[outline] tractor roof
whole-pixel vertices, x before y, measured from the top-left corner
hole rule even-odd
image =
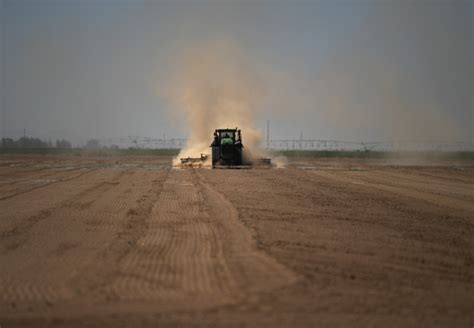
[[[227,128],[223,129],[216,129],[216,132],[234,132],[238,130],[238,128]]]

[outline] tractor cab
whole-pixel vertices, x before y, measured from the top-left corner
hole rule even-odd
[[[214,135],[214,139],[211,145],[212,151],[212,165],[242,165],[242,148],[243,148],[241,136],[241,131],[236,128],[234,129],[219,129],[215,130]]]

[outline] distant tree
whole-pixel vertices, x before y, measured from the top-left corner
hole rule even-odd
[[[119,149],[119,146],[115,144],[112,144],[110,147],[110,149],[114,149],[115,150]]]
[[[2,138],[1,147],[4,148],[15,148],[16,144],[14,140],[10,138]]]
[[[22,137],[17,140],[15,140],[11,138],[2,138],[1,141],[0,147],[5,148],[47,148],[53,146],[49,143],[51,142],[44,141],[38,138],[30,137]]]
[[[30,138],[26,137],[20,137],[16,142],[18,148],[32,148],[31,145],[32,144]]]
[[[21,137],[16,143],[18,148],[46,148],[48,147],[48,143],[38,138],[28,137]]]
[[[100,147],[100,141],[96,139],[92,139],[88,140],[85,146],[86,149],[99,149]]]
[[[59,139],[57,140],[56,141],[56,148],[68,149],[72,148],[72,147],[71,143],[67,140],[63,139]]]

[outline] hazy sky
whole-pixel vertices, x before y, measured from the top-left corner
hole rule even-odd
[[[114,137],[134,135],[148,137],[180,137],[186,135],[186,129],[169,113],[175,110],[163,97],[160,88],[168,83],[170,71],[177,64],[176,57],[196,45],[221,40],[232,43],[244,53],[249,66],[261,79],[265,92],[257,112],[255,125],[264,129],[267,119],[271,120],[272,138],[298,138],[301,130],[305,138],[369,141],[393,139],[474,140],[474,77],[474,0],[399,0],[229,1],[179,0],[173,1],[111,0],[0,0],[1,40],[0,45],[1,67],[1,136],[20,136],[25,128],[28,135],[53,138],[65,137],[78,144],[91,137]]]

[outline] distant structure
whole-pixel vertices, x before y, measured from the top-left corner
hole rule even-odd
[[[267,141],[266,149],[268,150],[270,146],[270,122],[271,121],[267,120],[267,134],[266,143]]]
[[[270,139],[270,122],[267,120],[267,136],[264,147],[269,150],[294,150],[337,151],[474,151],[474,142],[457,142],[435,141],[411,140],[401,140],[378,142],[364,142],[337,140],[311,139],[305,139],[301,131],[298,139]],[[133,136],[128,137],[112,138],[101,139],[100,144],[106,146],[116,145],[121,148],[165,149],[182,149],[186,144],[187,139],[183,138],[152,138]]]

